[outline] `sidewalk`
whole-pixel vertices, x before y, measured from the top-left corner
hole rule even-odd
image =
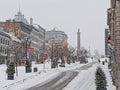
[[[112,84],[113,82],[112,83],[112,78],[109,71],[108,67],[108,63],[105,63],[105,65],[102,65],[102,61],[100,64],[97,64],[101,66],[106,76],[107,80],[107,86],[108,84],[107,89],[108,90],[116,90],[116,87]]]
[[[79,62],[72,64],[68,65],[67,64],[65,68],[61,67],[55,69],[51,69],[51,64],[47,62],[46,61],[45,67],[45,71],[47,72],[43,72],[43,64],[38,64],[32,63],[32,71],[34,67],[37,67],[38,68],[38,72],[33,72],[33,71],[30,73],[25,73],[25,67],[23,66],[18,67],[18,75],[17,77],[15,73],[14,76],[14,80],[7,80],[7,76],[6,71],[5,73],[7,67],[5,66],[7,65],[0,65],[0,90],[24,90],[28,88],[38,84],[38,83],[42,83],[46,81],[51,79],[52,78],[57,77],[57,74],[58,76],[61,72],[62,71],[71,69],[76,67],[76,68],[81,66],[83,66],[79,64]]]

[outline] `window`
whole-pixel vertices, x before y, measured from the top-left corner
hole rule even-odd
[[[3,47],[1,47],[1,53],[3,53]]]
[[[9,42],[8,40],[8,44],[9,46]]]
[[[5,44],[5,39],[3,39],[3,44]]]
[[[5,43],[7,46],[7,39]]]
[[[1,50],[3,50],[2,53],[4,53],[4,48]]]
[[[2,53],[2,45],[0,48],[0,53]]]
[[[6,55],[7,51],[5,48],[5,53]]]
[[[2,42],[2,37],[1,39],[1,44]]]

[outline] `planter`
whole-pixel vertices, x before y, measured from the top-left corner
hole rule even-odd
[[[65,64],[60,64],[59,67],[65,67]]]
[[[37,72],[38,70],[37,66],[36,68],[35,66],[33,69],[33,72]]]
[[[6,79],[10,80],[14,80],[14,75],[9,75],[8,73],[8,78]]]
[[[107,88],[98,88],[97,86],[96,90],[107,90]]]

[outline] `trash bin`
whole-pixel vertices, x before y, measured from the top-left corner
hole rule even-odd
[[[37,66],[36,68],[35,66],[33,69],[33,72],[37,72],[38,70]]]

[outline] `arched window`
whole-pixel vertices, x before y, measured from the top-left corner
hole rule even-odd
[[[7,46],[7,39],[5,43]]]
[[[5,39],[3,39],[3,44],[5,44]]]
[[[1,44],[2,42],[2,37],[1,39]]]
[[[7,49],[5,49],[5,54],[7,54]]]
[[[9,42],[8,40],[8,44],[9,46]]]

